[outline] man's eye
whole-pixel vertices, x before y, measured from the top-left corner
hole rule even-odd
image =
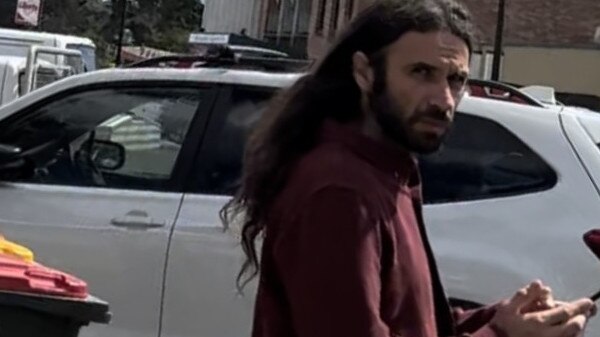
[[[427,77],[431,76],[433,72],[432,71],[431,69],[424,67],[415,67],[412,72],[417,75],[425,77]]]
[[[462,75],[453,75],[448,78],[448,82],[451,87],[461,87],[465,85],[467,81],[467,77]]]

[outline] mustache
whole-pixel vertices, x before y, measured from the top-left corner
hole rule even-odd
[[[424,119],[430,119],[444,123],[450,124],[452,121],[451,113],[449,111],[440,109],[434,106],[427,107],[427,109],[419,111],[413,116],[414,122]]]

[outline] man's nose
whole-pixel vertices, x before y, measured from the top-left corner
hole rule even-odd
[[[457,103],[457,96],[446,82],[437,86],[433,95],[432,99],[430,103],[435,106],[442,111],[454,111]]]

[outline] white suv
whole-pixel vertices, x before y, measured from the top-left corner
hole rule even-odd
[[[143,69],[109,70],[71,77],[42,88],[0,109],[0,165],[4,180],[0,185],[0,233],[33,249],[39,262],[70,272],[88,281],[93,294],[110,302],[114,321],[108,326],[93,325],[82,330],[82,336],[232,337],[249,335],[253,307],[254,283],[243,298],[236,294],[234,281],[243,259],[235,232],[223,232],[217,213],[234,191],[240,174],[242,149],[247,135],[274,92],[293,83],[300,75],[204,68],[200,69]],[[600,224],[600,149],[600,114],[547,108],[525,98],[526,104],[509,103],[493,99],[466,97],[460,106],[453,132],[442,152],[423,159],[427,224],[449,296],[473,304],[492,302],[534,278],[543,278],[561,298],[589,295],[600,285],[600,267],[581,241],[582,233]],[[600,327],[592,323],[593,333],[600,334]]]

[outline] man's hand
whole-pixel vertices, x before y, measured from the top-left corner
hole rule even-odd
[[[536,280],[527,287],[527,291],[530,293],[536,293],[540,294],[540,300],[534,302],[530,307],[524,308],[522,312],[525,313],[541,311],[554,308],[560,306],[568,305],[570,302],[563,301],[559,301],[555,300],[552,293],[550,287],[544,286],[542,282],[538,280]],[[598,305],[594,304],[589,317],[594,317],[597,313],[597,306]]]
[[[496,315],[489,324],[503,336],[512,337],[536,336],[543,337],[574,337],[579,335],[584,329],[588,318],[594,310],[594,303],[588,299],[582,299],[569,303],[558,305],[553,301],[549,288],[545,287],[539,282],[534,282],[528,286],[520,290],[509,300],[502,302],[498,305]]]
[[[527,313],[540,311],[550,309],[555,307],[556,303],[553,297],[551,289],[543,284],[540,280],[536,280],[523,289],[527,294],[531,298],[537,298],[521,309],[521,313]]]

